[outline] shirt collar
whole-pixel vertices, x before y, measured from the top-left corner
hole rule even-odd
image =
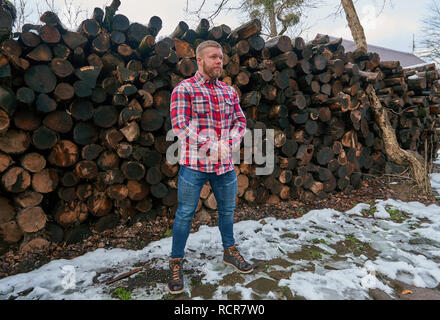
[[[195,77],[195,80],[200,84],[211,84],[216,85],[218,79],[214,79],[213,81],[210,81],[206,78],[198,71],[197,71],[194,77]]]

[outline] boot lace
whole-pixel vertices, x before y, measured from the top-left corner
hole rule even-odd
[[[241,263],[239,264],[244,264],[245,262],[244,258],[242,257],[236,248],[231,248],[230,251],[233,256]]]
[[[172,277],[174,281],[179,281],[180,279],[180,275],[179,273],[181,266],[179,263],[174,263],[172,266]]]

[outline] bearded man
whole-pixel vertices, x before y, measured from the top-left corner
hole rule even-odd
[[[185,246],[190,232],[190,225],[198,204],[201,190],[206,181],[209,181],[218,205],[218,226],[220,231],[223,247],[223,263],[231,266],[242,273],[248,273],[253,271],[253,267],[240,255],[234,241],[233,228],[237,189],[237,178],[232,157],[232,150],[239,146],[244,135],[246,127],[246,119],[240,106],[236,89],[217,79],[222,75],[223,65],[223,55],[221,45],[215,41],[209,40],[201,43],[196,50],[196,55],[198,70],[194,76],[181,82],[174,88],[171,98],[170,112],[173,131],[176,133],[181,143],[179,162],[180,166],[178,177],[178,205],[172,231],[172,249],[170,263],[170,280],[167,286],[171,294],[181,293],[184,289],[183,272],[182,266]]]

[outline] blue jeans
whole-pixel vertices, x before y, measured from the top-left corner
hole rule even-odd
[[[181,165],[178,174],[178,205],[172,231],[172,247],[171,258],[183,258],[187,239],[190,233],[191,222],[198,204],[201,190],[207,180],[209,181],[218,205],[218,224],[224,249],[234,245],[233,226],[234,220],[235,200],[237,192],[237,177],[234,170],[218,175],[215,172],[209,173],[193,170]]]

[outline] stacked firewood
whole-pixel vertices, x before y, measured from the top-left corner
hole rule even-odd
[[[439,101],[440,103],[440,95],[438,79],[439,75],[434,63],[429,63],[403,68],[398,61],[383,61],[376,67],[369,61],[364,60],[364,63],[357,64],[363,67],[365,71],[375,72],[378,76],[374,84],[378,96],[383,106],[387,108],[392,126],[395,130],[400,146],[405,149],[415,151],[424,157],[429,162],[433,161],[437,155],[438,141],[439,136],[436,132],[439,126],[438,116],[440,112]],[[399,168],[390,162],[387,162],[385,171],[388,173],[396,173],[406,168]]]
[[[437,139],[438,135],[433,134],[438,128],[438,116],[440,113],[440,89],[438,81],[439,75],[434,63],[430,63],[425,65],[403,68],[405,79],[403,83],[407,84],[408,88],[407,95],[403,95],[407,106],[403,110],[399,109],[398,113],[394,118],[396,123],[395,127],[399,136],[401,145],[405,148],[418,152],[426,157],[428,161],[435,160],[438,140]]]
[[[128,18],[111,10],[105,12],[97,8],[90,19],[83,21],[77,31],[66,30],[54,13],[47,12],[40,18],[44,25],[25,25],[17,38],[2,41],[0,49],[0,236],[5,243],[16,243],[23,239],[22,246],[44,245],[41,234],[47,225],[55,223],[65,230],[113,214],[128,220],[137,215],[174,214],[177,204],[177,176],[179,165],[166,162],[166,150],[175,141],[167,141],[166,136],[171,127],[169,107],[171,92],[178,83],[196,72],[195,49],[199,43],[207,39],[217,40],[223,46],[224,68],[221,80],[233,86],[237,90],[251,136],[254,129],[274,129],[275,167],[271,175],[256,175],[256,169],[266,164],[244,158],[248,153],[243,143],[240,150],[241,161],[235,168],[238,178],[238,202],[274,203],[293,197],[311,201],[341,190],[347,192],[361,184],[362,173],[383,172],[387,161],[378,129],[374,121],[364,89],[368,83],[373,83],[386,106],[394,109],[393,120],[402,143],[415,150],[423,148],[425,138],[436,144],[438,139],[431,132],[438,124],[438,99],[434,82],[438,77],[436,69],[403,70],[396,62],[380,62],[379,56],[372,54],[358,56],[344,51],[341,40],[329,41],[328,37],[320,37],[307,43],[300,37],[279,36],[265,41],[259,34],[262,26],[258,20],[253,20],[233,30],[226,25],[212,26],[204,18],[194,30],[182,20],[171,35],[161,38],[157,36],[162,27],[162,20],[154,15],[147,25],[130,22]],[[202,190],[197,210],[218,208],[208,182]],[[426,85],[418,85],[414,77],[426,80]],[[267,151],[264,143],[260,148],[264,156]]]

